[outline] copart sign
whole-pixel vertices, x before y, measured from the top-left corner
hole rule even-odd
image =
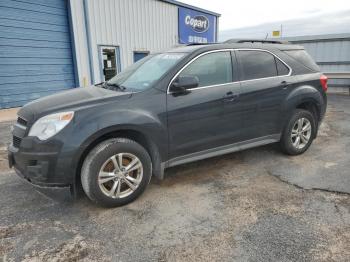
[[[179,7],[179,14],[178,18],[179,18],[178,24],[179,32],[179,43],[185,44],[194,43],[211,43],[216,41],[216,18],[215,16],[204,13],[187,8]]]

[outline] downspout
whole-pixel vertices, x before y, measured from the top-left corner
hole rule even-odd
[[[215,19],[216,23],[215,34],[216,41],[214,42],[218,42],[218,35],[219,21],[219,17],[218,16],[214,17],[217,19]]]
[[[83,2],[83,12],[84,16],[85,26],[87,41],[88,55],[89,61],[90,77],[91,83],[89,84],[93,84],[95,83],[94,74],[94,70],[92,54],[91,43],[91,35],[90,24],[89,13],[88,4],[87,0],[82,0]]]
[[[68,14],[68,18],[70,34],[71,44],[73,64],[74,64],[74,81],[76,86],[74,87],[78,87],[81,86],[81,85],[78,73],[78,67],[76,53],[75,43],[75,39],[73,25],[72,13],[71,6],[71,0],[69,0],[65,3],[67,4]]]

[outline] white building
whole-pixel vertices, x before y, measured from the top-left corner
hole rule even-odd
[[[0,4],[0,19],[5,22],[0,23],[0,108],[6,108],[20,106],[34,99],[63,90],[80,86],[84,86],[104,81],[139,59],[150,53],[166,49],[178,44],[184,44],[194,42],[215,42],[217,38],[219,14],[172,0],[5,0]]]
[[[350,72],[350,33],[344,34],[310,35],[312,36],[285,37],[284,39],[296,44],[304,46],[305,48],[319,66],[322,72],[329,73],[333,73]],[[350,79],[331,79],[328,84],[331,87],[350,87]]]

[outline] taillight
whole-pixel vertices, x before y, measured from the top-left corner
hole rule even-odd
[[[321,85],[323,90],[326,92],[327,92],[328,87],[327,83],[328,81],[328,77],[324,75],[321,75],[320,80]]]

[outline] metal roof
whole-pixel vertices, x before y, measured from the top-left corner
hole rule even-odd
[[[228,49],[256,49],[277,50],[275,49],[282,50],[289,50],[304,49],[303,47],[298,45],[292,44],[281,44],[261,43],[213,43],[209,44],[187,45],[183,45],[177,46],[165,52],[181,52],[188,53],[193,52],[197,50],[209,51],[213,50]]]
[[[221,14],[204,9],[191,5],[183,3],[178,1],[172,0],[158,0],[160,1],[175,5],[191,9],[205,13],[213,15],[220,18]]]
[[[286,40],[292,42],[311,42],[328,41],[347,40],[349,40],[350,38],[350,34],[348,33],[344,33],[342,34],[334,34],[314,35],[301,36],[293,37],[283,37],[278,39],[281,39]]]

